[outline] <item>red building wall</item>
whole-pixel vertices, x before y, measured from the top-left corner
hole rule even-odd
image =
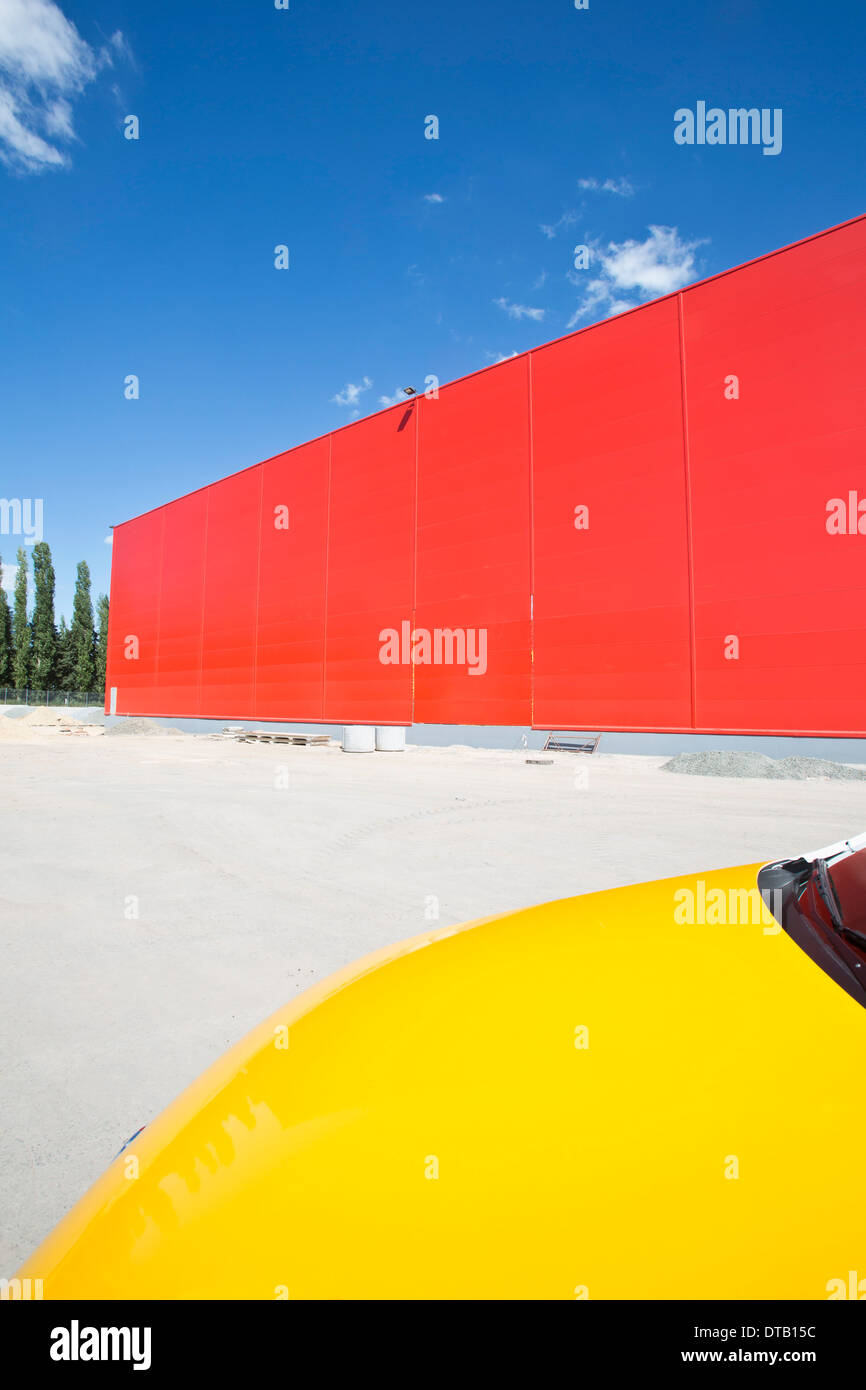
[[[290,689],[298,722],[314,722],[323,720],[330,468],[330,441],[326,437],[301,446],[262,463],[262,500],[258,558],[254,716],[265,720],[282,718],[286,691]],[[292,544],[284,543],[291,534]]]
[[[530,526],[530,474],[528,359],[523,356],[441,389],[439,399],[418,401],[419,460],[417,488],[417,554],[415,627],[428,631],[456,628],[486,633],[486,671],[475,675],[469,665],[419,663],[415,667],[415,722],[524,725],[531,723]]]
[[[687,513],[677,298],[670,298],[533,353],[535,592],[535,717],[542,727],[567,727],[577,705],[587,727],[691,727]],[[575,506],[588,508],[587,529],[576,529]]]
[[[471,723],[583,729],[860,735],[866,732],[866,217],[532,351],[305,444],[114,528],[107,691],[116,686],[118,713],[338,723]],[[831,498],[845,502],[845,527],[827,525]]]

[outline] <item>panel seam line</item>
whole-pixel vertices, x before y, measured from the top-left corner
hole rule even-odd
[[[689,625],[690,667],[690,707],[692,729],[696,728],[696,642],[693,541],[692,530],[692,506],[690,464],[690,445],[687,400],[687,380],[684,331],[683,292],[677,294],[681,393],[681,403],[683,438],[683,458],[684,476]]]

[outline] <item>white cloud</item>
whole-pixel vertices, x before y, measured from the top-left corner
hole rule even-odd
[[[660,295],[672,292],[696,277],[694,252],[706,239],[688,242],[681,240],[677,228],[651,225],[648,229],[650,234],[643,242],[629,240],[620,244],[610,243],[602,261],[605,272],[618,287],[625,289],[635,289],[649,294]]]
[[[379,397],[379,404],[384,407],[392,406],[402,402],[406,403],[409,399],[401,388],[397,388],[393,396],[383,395]]]
[[[4,563],[2,567],[2,583],[0,586],[5,593],[12,595],[14,590],[18,567]]]
[[[574,211],[565,211],[555,224],[540,224],[540,229],[543,235],[548,239],[554,239],[560,229],[566,228],[574,224],[579,221],[579,214]]]
[[[424,201],[434,204],[440,204],[444,203],[445,199],[440,193],[431,193],[424,196]]]
[[[371,379],[365,376],[360,384],[347,383],[343,390],[336,393],[331,400],[341,406],[356,406],[361,394],[372,387],[373,383]]]
[[[590,287],[584,300],[568,321],[566,331],[577,328],[584,319],[598,320],[611,317],[637,307],[635,303],[628,300],[613,298],[602,282],[595,282]]]
[[[626,197],[633,196],[635,191],[633,186],[627,178],[616,179],[610,178],[600,181],[594,178],[583,178],[578,181],[578,187],[583,191],[612,193],[617,196]]]
[[[127,41],[118,31],[98,53],[87,44],[53,0],[0,0],[0,160],[17,171],[39,172],[69,164],[69,156],[62,146],[74,140],[71,99],[81,93],[103,67],[112,66],[116,57],[129,57]]]
[[[608,193],[623,197],[631,197],[635,191],[629,180],[625,178],[618,179],[608,178],[601,181],[595,178],[582,178],[578,180],[578,188],[585,192]],[[574,210],[566,210],[554,224],[540,224],[540,230],[547,239],[554,239],[559,231],[570,227],[580,221],[580,213]]]
[[[504,296],[492,301],[495,305],[503,310],[512,318],[518,320],[528,318],[539,322],[543,320],[546,312],[544,308],[535,308],[509,302]]]
[[[567,325],[569,331],[589,316],[608,317],[636,306],[635,301],[624,297],[624,292],[636,293],[638,302],[670,293],[697,278],[694,252],[706,239],[688,241],[681,239],[677,228],[650,225],[649,234],[642,242],[632,239],[620,243],[610,242],[604,252],[597,247],[591,248],[591,264],[600,266],[600,273],[586,284],[579,272],[568,272],[570,281],[581,288],[584,297]]]
[[[485,354],[489,361],[497,364],[504,361],[519,355],[515,349],[511,353],[500,353],[498,354],[487,351]]]
[[[113,545],[113,533],[109,532],[104,538],[104,543],[109,546]]]
[[[134,60],[131,48],[127,40],[121,31],[117,31],[109,38],[109,45],[115,55],[133,64]]]

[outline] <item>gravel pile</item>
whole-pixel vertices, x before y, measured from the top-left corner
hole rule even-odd
[[[109,737],[122,736],[183,736],[183,731],[172,727],[165,727],[148,718],[142,717],[130,717],[120,721],[114,725],[105,729],[105,736]]]
[[[794,755],[778,760],[775,764],[776,770],[768,775],[773,777],[803,780],[814,778],[827,778],[835,780],[866,780],[866,770],[860,768],[823,759]]]
[[[844,780],[866,780],[866,770],[823,759],[794,755],[779,759],[774,759],[764,754],[750,751],[732,751],[710,750],[677,755],[661,766],[662,770],[684,775],[737,778],[759,778],[775,780],[802,780],[821,779]]]

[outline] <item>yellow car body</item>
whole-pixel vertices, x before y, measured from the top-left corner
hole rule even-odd
[[[431,932],[369,956],[296,998],[229,1051],[133,1141],[18,1273],[41,1281],[45,1298],[96,1299],[827,1299],[866,1273],[866,1209],[856,1194],[866,1141],[862,1083],[866,1053],[866,1010],[826,975],[764,911],[744,910],[760,865],[601,892]]]

